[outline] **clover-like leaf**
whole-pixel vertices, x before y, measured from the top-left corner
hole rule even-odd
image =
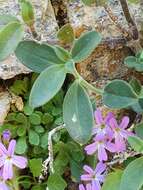
[[[31,107],[35,108],[45,104],[46,103],[50,100],[55,96],[62,86],[66,76],[66,73],[64,65],[53,65],[49,67],[42,72],[41,73],[35,82],[32,88],[30,95],[29,102]]]
[[[72,53],[72,57],[75,62],[80,62],[87,58],[95,49],[99,44],[100,43],[102,38],[101,39],[101,35],[97,32],[95,31],[91,31],[89,32],[88,32],[84,34],[77,40],[75,42],[71,52]]]
[[[137,71],[142,72],[143,70],[143,62],[139,57],[135,56],[129,56],[124,60],[125,66],[126,64],[129,68],[133,68]]]
[[[130,163],[125,170],[122,176],[121,181],[120,190],[140,190],[143,184],[143,157],[141,157],[137,159]]]
[[[1,31],[0,29],[0,61],[1,61],[7,58],[10,54],[14,52],[18,44],[22,39],[24,34],[24,29],[21,23],[19,22],[11,22],[5,26]]]
[[[136,94],[131,86],[126,82],[122,80],[113,80],[113,81],[106,85],[104,89],[103,98],[104,104],[109,107],[112,108],[124,108],[135,104],[138,103],[139,98],[138,98],[137,94]]]
[[[65,53],[57,47],[57,49],[56,51],[56,47],[46,44],[40,44],[36,42],[32,41],[22,41],[18,46],[15,52],[15,53],[17,57],[20,61],[21,63],[35,72],[41,73],[39,72],[41,72],[48,67],[55,64],[64,64],[63,57],[64,56],[65,58]],[[59,52],[61,53],[56,53]],[[61,55],[61,59],[60,57]]]
[[[92,105],[90,101],[89,97],[86,92],[84,88],[79,84],[79,81],[75,81],[71,86],[68,91],[65,97],[63,107],[63,115],[65,126],[71,137],[77,142],[81,144],[83,144],[87,143],[91,136],[92,132],[92,128],[94,124],[93,119],[93,114]]]

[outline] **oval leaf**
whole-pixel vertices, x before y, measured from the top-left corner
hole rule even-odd
[[[127,107],[132,105],[138,102],[138,98],[136,94],[133,90],[131,86],[126,82],[121,80],[115,80],[106,85],[104,91],[103,96],[103,100],[105,105],[111,108],[119,108],[119,109]]]
[[[139,158],[129,164],[125,170],[121,179],[121,181],[120,190],[140,190],[141,186],[142,188],[143,182],[143,157]]]
[[[65,126],[69,133],[72,138],[76,141],[81,144],[83,144],[87,143],[91,136],[92,130],[93,124],[94,126],[93,117],[93,112],[91,103],[89,98],[84,88],[81,86],[80,85],[78,81],[75,81],[71,86],[68,91],[65,97],[63,107],[63,115]]]
[[[35,72],[41,72],[47,68],[48,67],[54,64],[63,64],[64,62],[63,60],[58,57],[56,50],[55,52],[56,47],[53,48],[53,47],[47,44],[40,44],[36,42],[32,41],[22,41],[18,46],[15,52],[15,53],[17,57],[20,61],[21,63]]]
[[[0,31],[0,61],[1,61],[7,58],[10,54],[14,52],[18,44],[22,39],[24,34],[24,30],[22,25],[18,22],[12,22],[8,24]]]
[[[119,190],[120,189],[120,185],[121,179],[123,172],[122,170],[117,170],[114,172],[112,172],[108,174],[104,183],[102,187],[102,190]]]
[[[35,108],[45,104],[46,103],[55,96],[58,91],[59,91],[62,86],[66,76],[66,72],[64,66],[62,65],[54,65],[52,66],[51,66],[42,72],[35,82],[32,88],[30,95],[29,102],[31,107]]]
[[[83,35],[77,40],[76,40],[72,49],[72,56],[75,62],[80,62],[88,57],[94,50],[101,41],[101,39],[102,39],[100,34],[99,33],[95,31],[90,31],[92,32],[88,32]]]

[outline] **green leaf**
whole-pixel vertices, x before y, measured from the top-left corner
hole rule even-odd
[[[75,62],[80,62],[87,58],[94,50],[99,44],[100,43],[102,38],[101,39],[101,35],[98,32],[94,31],[90,31],[92,32],[88,32],[84,34],[77,40],[76,40],[72,49],[72,57]]]
[[[42,118],[42,122],[45,126],[45,124],[49,124],[53,122],[54,118],[51,114],[47,113],[45,113]]]
[[[14,52],[18,44],[22,39],[24,34],[24,30],[22,24],[18,22],[12,22],[8,24],[0,31],[0,61],[1,61],[7,58],[10,54]]]
[[[34,113],[30,115],[29,119],[31,124],[36,125],[40,125],[41,121],[41,118],[39,114]]]
[[[17,18],[11,15],[7,14],[3,15],[0,15],[0,29],[1,29],[8,24],[12,22],[16,22],[19,20]]]
[[[26,152],[27,148],[26,137],[20,137],[17,141],[16,148],[15,152],[18,154],[24,154]]]
[[[48,67],[54,64],[64,64],[63,60],[58,57],[60,56],[57,56],[56,47],[52,47],[51,45],[45,44],[40,44],[36,42],[32,41],[22,41],[18,46],[15,52],[15,53],[17,57],[21,62],[21,63],[35,72],[37,72],[39,73],[46,69]]]
[[[45,132],[41,138],[41,145],[39,145],[43,148],[46,148],[48,145],[48,132],[46,132],[46,134]]]
[[[133,56],[128,56],[125,60],[124,62],[126,66],[127,65],[129,68],[133,68],[137,71],[142,72],[143,70],[143,62],[140,58]]]
[[[136,80],[138,79],[133,78],[129,83],[132,87],[136,93],[137,94],[139,95],[140,94],[142,89],[142,85],[141,85],[140,81]]]
[[[134,136],[130,136],[132,137],[128,137],[128,141],[130,145],[136,152],[140,152],[143,153],[143,140],[138,137]]]
[[[20,136],[24,136],[26,133],[26,129],[25,125],[21,125],[23,126],[19,126],[17,131],[17,135]]]
[[[67,185],[65,181],[61,176],[57,174],[54,174],[49,176],[47,184],[48,190],[66,190],[64,189],[68,186]]]
[[[74,37],[74,31],[71,25],[69,24],[67,24],[62,27],[60,29],[57,34],[58,39],[62,42],[65,43],[72,43],[74,40],[75,35]]]
[[[80,176],[82,175],[83,169],[83,163],[79,163],[71,159],[70,162],[71,176],[73,181],[78,182],[80,182]]]
[[[139,124],[135,126],[135,131],[138,137],[141,137],[139,138],[143,139],[143,123],[139,123]]]
[[[105,105],[111,108],[119,108],[119,109],[127,107],[137,103],[138,102],[138,98],[137,94],[133,91],[132,87],[126,82],[122,80],[113,80],[113,81],[109,83],[105,86],[103,96],[103,100]]]
[[[123,172],[122,170],[117,170],[114,172],[112,172],[108,174],[104,183],[101,190],[119,190],[120,189],[120,185],[121,179]]]
[[[138,102],[132,105],[131,106],[132,109],[137,113],[143,113],[143,98],[139,98],[141,99],[138,99]]]
[[[125,170],[122,176],[121,181],[120,190],[140,190],[141,186],[142,188],[143,182],[143,157],[141,157],[137,159],[129,164]]]
[[[52,66],[51,66],[42,72],[35,82],[32,88],[30,95],[29,102],[31,107],[35,108],[40,106],[43,105],[49,101],[55,96],[62,86],[66,76],[66,72],[64,67],[62,66],[64,65],[54,65]]]
[[[55,47],[54,45],[54,49],[56,54],[62,61],[67,62],[70,58],[71,60],[71,56],[69,52],[63,48],[61,47],[56,45]]]
[[[40,158],[38,159],[33,159],[29,160],[29,164],[30,170],[34,177],[39,177],[40,174],[42,170],[42,159]]]
[[[39,145],[40,141],[39,135],[33,130],[31,128],[29,131],[29,143],[32,145]]]
[[[63,107],[63,115],[65,126],[65,127],[68,131],[71,137],[76,141],[81,144],[86,144],[90,138],[91,136],[92,130],[93,124],[94,126],[93,118],[93,114],[92,105],[90,101],[89,97],[86,92],[84,88],[81,86],[80,85],[78,81],[75,81],[71,86],[68,91],[65,97]]]
[[[44,133],[45,131],[44,127],[40,126],[35,126],[34,129],[36,132],[40,134],[40,133]]]

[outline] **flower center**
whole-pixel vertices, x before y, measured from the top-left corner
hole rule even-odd
[[[101,127],[101,129],[104,129],[105,127],[106,126],[102,124]]]
[[[121,131],[120,128],[116,128],[115,130],[116,132],[120,132]]]

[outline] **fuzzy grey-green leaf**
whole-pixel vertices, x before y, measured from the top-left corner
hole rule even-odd
[[[53,98],[55,96],[62,86],[66,76],[66,72],[64,66],[62,65],[53,65],[49,67],[41,73],[35,82],[33,86],[30,94],[29,103],[31,107],[35,108],[43,105]]]
[[[24,30],[22,24],[19,22],[11,22],[5,26],[0,32],[0,61],[1,61],[7,58],[10,54],[14,52],[18,44],[22,39],[24,34]]]
[[[18,46],[15,52],[15,53],[17,57],[21,62],[21,63],[35,72],[41,73],[39,72],[41,72],[48,67],[55,64],[64,64],[63,58],[60,59],[59,57],[59,53],[57,56],[57,52],[56,47],[52,47],[51,45],[45,44],[40,44],[36,42],[32,41],[22,41]],[[61,57],[63,55],[62,51],[61,53]]]
[[[137,103],[139,99],[138,98],[137,94],[133,91],[132,87],[125,81],[121,80],[113,80],[113,81],[106,85],[104,89],[103,98],[104,104],[109,107],[112,108],[124,108],[132,105]]]
[[[123,174],[121,180],[120,190],[140,190],[143,184],[143,157],[141,157],[133,161],[128,165]]]
[[[88,32],[84,34],[78,39],[75,42],[71,52],[72,53],[72,57],[75,62],[80,62],[87,58],[94,50],[98,45],[101,41],[101,36],[98,32],[94,31],[89,31],[91,32]]]
[[[85,90],[81,85],[80,87],[79,81],[75,81],[71,86],[68,91],[65,97],[63,107],[63,115],[65,126],[69,133],[72,138],[77,142],[81,144],[83,144],[87,143],[91,136],[92,132],[92,128],[94,124],[93,117],[93,112],[91,103],[89,98]]]

